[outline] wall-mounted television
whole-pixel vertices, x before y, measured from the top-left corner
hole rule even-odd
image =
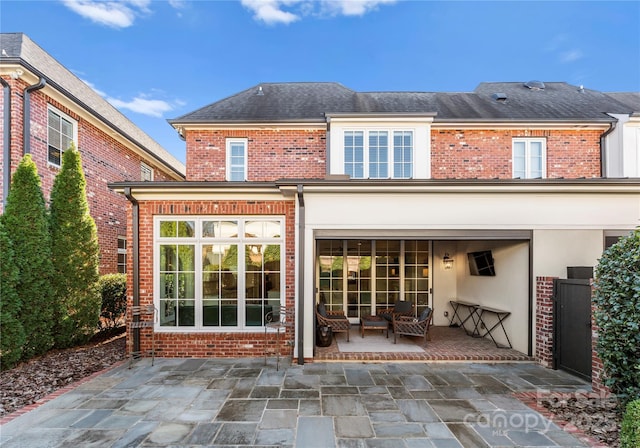
[[[471,252],[467,254],[469,263],[470,274],[474,276],[496,276],[494,262],[491,250],[482,250],[484,251]]]

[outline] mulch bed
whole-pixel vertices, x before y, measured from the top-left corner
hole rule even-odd
[[[542,395],[535,393],[523,393],[515,395],[527,405],[555,423],[565,431],[571,433],[579,439],[589,444],[593,447],[612,448],[620,448],[619,436],[622,414],[617,400],[612,396],[604,396],[592,393],[580,393],[570,394],[550,393]]]
[[[31,404],[62,388],[111,366],[125,358],[125,336],[122,329],[114,334],[106,335],[100,335],[86,345],[62,350],[53,350],[43,355],[20,364],[12,369],[0,372],[0,417],[6,415]]]

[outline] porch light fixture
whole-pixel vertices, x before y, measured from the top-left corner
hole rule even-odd
[[[443,258],[442,260],[444,269],[447,270],[449,270],[453,268],[454,259],[450,257],[448,253],[445,253]]]

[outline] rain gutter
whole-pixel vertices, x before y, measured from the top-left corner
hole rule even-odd
[[[297,357],[299,366],[304,364],[304,303],[304,282],[305,272],[304,268],[305,228],[305,208],[302,183],[297,185],[298,209],[298,270],[298,299],[297,303],[298,311],[298,324],[297,337],[298,353]]]
[[[2,78],[0,78],[0,82],[3,87],[3,103],[4,107],[3,116],[3,162],[3,186],[2,197],[3,211],[9,193],[11,170],[11,132],[10,128],[11,120],[11,86]]]
[[[39,82],[36,84],[27,87],[24,91],[24,101],[23,124],[23,141],[24,149],[23,154],[30,154],[30,97],[31,92],[39,90],[45,87],[46,83],[46,79],[40,76]]]
[[[600,177],[607,177],[607,169],[606,152],[607,148],[606,141],[606,137],[613,132],[616,128],[616,122],[611,122],[609,129],[604,132],[600,137]]]
[[[131,187],[124,187],[124,196],[131,202],[132,206],[132,258],[133,271],[132,276],[133,286],[132,284],[133,296],[133,306],[140,306],[139,274],[140,270],[139,265],[139,204],[136,198],[132,196]],[[133,328],[133,352],[140,352],[140,328]],[[134,322],[139,320],[139,316],[134,316]]]

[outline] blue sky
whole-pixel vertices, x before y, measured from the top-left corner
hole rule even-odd
[[[602,91],[640,91],[640,1],[494,1],[296,0],[153,0],[104,1],[82,0],[12,1],[0,0],[0,32],[23,32],[112,103],[130,119],[184,163],[186,146],[166,120],[177,117],[262,82],[307,81],[334,81],[358,91],[471,91],[482,81],[562,81]]]

